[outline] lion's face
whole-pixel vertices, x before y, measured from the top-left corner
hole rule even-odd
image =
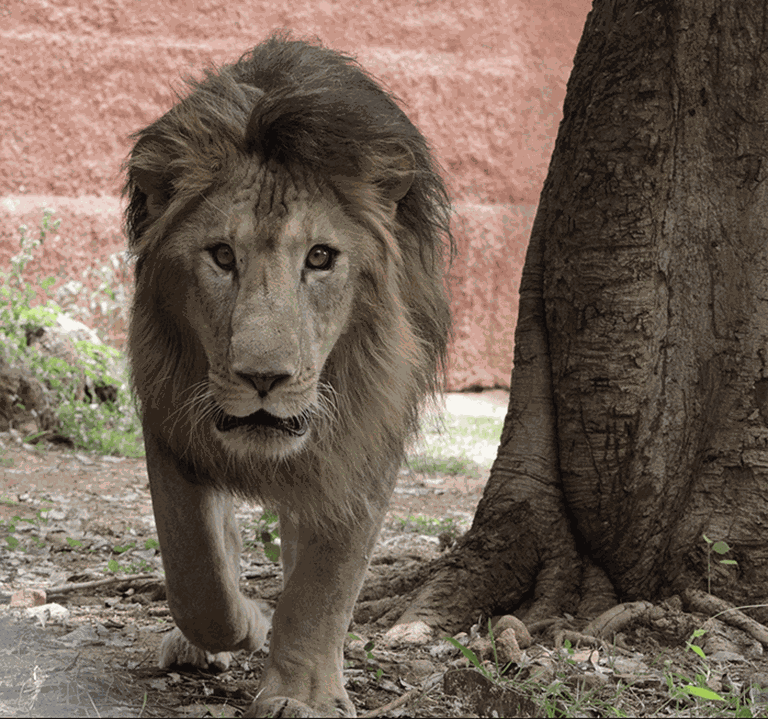
[[[298,189],[285,171],[276,174],[262,168],[244,168],[237,181],[210,194],[171,237],[167,251],[178,258],[185,273],[183,314],[203,350],[208,364],[205,410],[198,415],[230,450],[261,454],[265,458],[280,459],[298,450],[311,435],[312,423],[321,409],[321,369],[349,320],[361,256],[361,230],[345,214],[333,195],[305,179]]]

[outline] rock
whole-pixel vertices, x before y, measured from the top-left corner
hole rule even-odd
[[[27,344],[31,347],[35,347],[45,356],[58,358],[74,368],[76,375],[73,379],[75,385],[75,399],[79,401],[100,402],[117,400],[117,386],[103,382],[94,382],[84,371],[84,364],[91,364],[98,370],[98,364],[89,357],[83,355],[74,344],[77,341],[86,341],[95,346],[103,345],[94,331],[81,322],[70,317],[61,312],[57,316],[57,325],[38,327],[27,331]],[[112,374],[117,374],[117,369],[113,367],[108,356],[104,354],[102,360]]]
[[[532,639],[530,634],[524,623],[519,619],[513,615],[502,615],[496,622],[492,624],[493,631],[495,636],[500,636],[506,629],[512,629],[515,634],[517,643],[520,648],[524,649],[532,645]]]
[[[53,431],[58,424],[48,391],[42,383],[34,377],[31,371],[26,366],[11,367],[0,357],[0,432],[23,427],[27,430],[32,424],[40,431]]]
[[[515,629],[510,627],[505,629],[495,638],[496,651],[500,665],[505,665],[511,662],[520,665],[523,661],[523,653],[519,645]]]
[[[69,610],[57,603],[50,603],[39,606],[33,607],[26,609],[27,616],[38,618],[42,624],[49,622],[61,623],[69,617]]]
[[[46,604],[46,594],[44,590],[40,589],[23,589],[13,593],[10,599],[10,607],[25,607],[23,608],[39,607]]]
[[[424,621],[419,620],[414,622],[394,625],[384,636],[384,645],[391,648],[404,645],[422,645],[428,643],[433,637],[433,629]]]

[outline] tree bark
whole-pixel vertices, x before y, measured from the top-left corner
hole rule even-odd
[[[557,141],[533,229],[523,274],[509,409],[496,461],[470,531],[434,568],[397,624],[422,621],[435,630],[454,631],[485,615],[516,611],[529,622],[565,611],[591,617],[619,600],[657,600],[688,589],[708,590],[733,603],[761,603],[768,587],[768,199],[763,162],[768,152],[768,11],[760,0],[725,3],[712,0],[596,0],[576,55]],[[724,565],[710,557],[704,537],[728,542],[735,565]]]

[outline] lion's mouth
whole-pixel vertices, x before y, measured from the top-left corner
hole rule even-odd
[[[304,435],[308,428],[308,422],[306,417],[302,415],[286,418],[277,417],[264,410],[260,410],[248,416],[240,417],[225,414],[221,414],[215,423],[218,431],[227,432],[240,427],[249,429],[260,428],[267,428],[282,431],[297,437]]]

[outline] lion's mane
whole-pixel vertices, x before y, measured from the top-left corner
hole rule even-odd
[[[260,44],[234,64],[207,71],[201,82],[189,81],[190,91],[165,115],[133,137],[136,142],[127,162],[125,225],[131,253],[136,257],[136,286],[128,341],[133,383],[141,405],[145,428],[190,468],[189,480],[209,483],[240,495],[290,506],[300,519],[318,522],[321,517],[347,521],[387,494],[377,486],[400,465],[406,440],[416,430],[420,401],[438,388],[444,365],[450,316],[443,283],[445,250],[452,247],[449,200],[426,141],[391,97],[351,58],[314,44],[277,35]],[[194,392],[206,382],[206,357],[183,317],[183,297],[190,287],[164,252],[165,240],[211,191],[226,182],[237,157],[309,171],[331,187],[347,213],[382,245],[385,263],[364,268],[351,320],[326,361],[320,382],[325,405],[330,405],[312,440],[295,455],[273,464],[259,459],[256,453],[226,452],[201,420],[207,409]],[[386,188],[415,164],[415,178],[393,216],[383,198]],[[157,190],[150,197],[141,189],[149,184]]]

